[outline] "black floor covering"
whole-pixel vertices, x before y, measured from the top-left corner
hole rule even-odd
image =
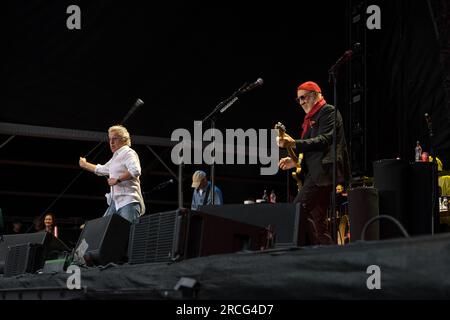
[[[171,263],[153,263],[134,265],[109,265],[89,268],[81,267],[81,290],[67,290],[68,273],[42,274],[26,274],[13,277],[0,277],[0,299],[144,299],[159,300],[195,299],[206,300],[243,300],[247,299],[268,300],[331,299],[450,299],[450,233],[441,235],[369,242],[359,242],[344,246],[291,248],[256,252],[241,252],[232,254],[208,256]],[[380,289],[368,289],[367,283],[372,274],[367,272],[368,266],[377,265],[380,271]]]

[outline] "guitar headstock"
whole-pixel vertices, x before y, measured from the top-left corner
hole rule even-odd
[[[275,125],[275,129],[279,131],[279,135],[281,136],[282,135],[286,132],[286,129],[284,125],[280,122],[279,122]]]

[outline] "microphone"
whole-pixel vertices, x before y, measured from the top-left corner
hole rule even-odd
[[[351,59],[355,54],[359,54],[361,50],[361,43],[358,42],[353,44],[352,49],[350,49],[344,52],[344,53],[328,71],[330,75],[330,81],[331,79],[331,74],[336,74],[341,65],[345,63]]]
[[[431,118],[428,113],[425,113],[424,116],[428,126],[429,126],[433,123],[432,122]]]
[[[135,112],[137,108],[138,108],[144,104],[143,100],[138,98],[131,108],[129,112],[126,117],[125,116],[125,121],[128,117],[127,116],[128,116]]]
[[[344,52],[344,53],[329,70],[328,72],[331,73],[335,73],[340,66],[349,60],[353,55],[354,51],[351,49],[348,50]],[[356,44],[355,47],[356,49]]]
[[[143,195],[146,195],[152,193],[154,191],[156,191],[164,188],[168,186],[169,185],[174,183],[174,181],[175,180],[171,179],[170,180],[163,182],[154,187],[151,191],[147,192],[143,192]]]
[[[242,89],[239,91],[242,93],[244,93],[254,89],[255,88],[261,86],[264,82],[262,78],[258,78],[256,81],[246,86]]]
[[[429,136],[432,137],[433,137],[434,133],[433,135],[432,122],[432,120],[429,114],[427,113],[424,114],[424,115],[427,125],[429,132]]]
[[[175,182],[173,181],[175,180],[171,179],[167,181],[166,181],[162,183],[161,183],[154,188],[157,189],[157,190],[165,187]]]
[[[354,44],[353,47],[353,52],[354,54],[358,54],[361,50],[361,44],[358,42]]]
[[[138,98],[126,115],[119,123],[120,124],[124,125],[125,123],[131,116],[140,106],[144,104],[143,100],[142,100]],[[98,148],[103,142],[104,141],[101,141],[84,156],[86,158]]]
[[[127,121],[130,116],[141,106],[144,104],[143,100],[138,98],[122,121],[120,122],[123,124]]]
[[[258,78],[255,82],[248,84],[247,82],[245,83],[238,89],[228,98],[220,103],[218,107],[206,118],[208,118],[215,113],[218,109],[220,106],[220,113],[224,113],[228,108],[238,100],[238,96],[242,94],[252,90],[257,87],[261,86],[264,82],[262,78]]]

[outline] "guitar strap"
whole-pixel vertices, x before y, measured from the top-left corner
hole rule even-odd
[[[209,183],[205,192],[205,196],[203,200],[203,204],[202,204],[203,206],[206,205],[210,196],[210,192],[211,186]]]

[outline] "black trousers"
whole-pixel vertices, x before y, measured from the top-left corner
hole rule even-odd
[[[330,195],[333,188],[331,185],[325,186],[319,186],[307,179],[305,179],[305,183],[295,199],[294,203],[300,202],[301,206],[300,213],[300,221],[298,239],[298,246],[313,245],[325,245],[334,244],[328,229],[327,218],[327,212],[330,202]]]

